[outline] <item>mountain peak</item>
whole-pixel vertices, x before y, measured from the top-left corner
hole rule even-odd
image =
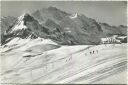
[[[23,29],[26,29],[27,28],[24,24],[25,15],[26,16],[28,16],[28,13],[26,13],[22,14],[22,15],[18,17],[18,19],[16,23],[12,28],[11,33],[14,31],[21,29],[19,30]]]
[[[75,13],[73,14],[70,16],[68,16],[72,19],[77,18],[79,16],[77,15],[79,14]]]
[[[29,38],[34,39],[38,37],[36,33],[35,34],[35,29],[40,28],[42,27],[40,26],[39,25],[39,24],[32,16],[27,13],[25,13],[23,14],[17,18],[17,19],[13,25],[13,26],[9,28],[11,29],[6,30],[6,31],[3,36],[4,41],[3,39],[2,43],[6,43],[9,42],[5,40],[8,38],[10,39],[10,40],[16,37],[21,37],[19,38],[25,39]],[[38,27],[35,26],[37,26],[38,24]]]
[[[19,16],[17,21],[13,27],[12,28],[11,33],[14,31],[23,29],[27,29],[26,25],[25,27],[27,21],[33,21],[34,19],[30,14],[26,13],[22,14],[21,16]]]
[[[23,13],[22,15],[18,17],[18,20],[23,20],[25,16],[29,16],[29,14],[27,13]]]

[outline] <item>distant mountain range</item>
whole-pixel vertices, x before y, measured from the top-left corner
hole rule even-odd
[[[8,17],[1,18],[1,43],[2,45],[7,43],[16,37],[21,37],[19,38],[25,39],[29,38],[34,39],[39,37],[41,38],[50,39],[59,44],[68,45],[75,45],[82,44],[91,45],[98,44],[100,43],[100,39],[104,37],[109,37],[115,35],[127,35],[127,26],[119,25],[121,26],[111,26],[106,23],[99,23],[95,20],[91,18],[86,17],[85,15],[77,14],[70,14],[60,10],[55,7],[47,7],[49,8],[45,8],[35,11],[35,12],[30,14],[26,13],[23,14],[19,17],[18,18],[10,16]]]

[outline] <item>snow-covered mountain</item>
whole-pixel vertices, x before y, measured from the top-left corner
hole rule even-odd
[[[25,23],[24,19],[26,15],[27,17],[27,14],[25,14],[21,15],[19,18],[18,16],[18,21],[16,23],[11,29],[10,33],[11,33],[18,30],[23,30],[27,29],[27,28],[24,23]]]
[[[39,37],[47,35],[46,34],[46,32],[42,31],[42,30],[46,29],[40,25],[37,20],[36,20],[31,16],[28,14],[26,13],[24,14],[19,17],[18,18],[14,25],[12,27],[5,31],[3,35],[2,36],[2,43],[4,44],[12,40],[17,37],[21,38],[22,39],[29,39],[27,38],[35,39]]]
[[[98,44],[100,41],[100,36],[99,36],[102,31],[100,27],[96,21],[83,15],[79,15],[78,13],[73,14],[67,13],[58,9],[55,7],[50,7],[48,8],[42,9],[37,11],[32,14],[35,18],[36,19],[40,22],[42,23],[42,25],[48,28],[52,31],[52,35],[50,35],[52,38],[60,42],[60,44],[66,44],[70,45],[77,44]],[[68,31],[67,29],[68,27]],[[59,35],[56,35],[57,34]]]
[[[20,16],[16,19],[10,19],[12,20],[11,25],[8,23],[7,24],[6,23],[9,19],[4,20],[3,18],[2,23],[2,30],[5,29],[7,29],[2,32],[1,36],[2,40],[2,44],[4,44],[6,43],[15,37],[19,37],[23,39],[26,38],[30,37],[35,39],[35,38],[39,37],[41,38],[50,39],[59,44],[71,45],[82,44],[90,45],[94,44],[98,44],[100,43],[100,39],[103,37],[110,36],[108,37],[115,35],[115,34],[120,35],[126,35],[126,31],[127,27],[121,25],[119,28],[120,29],[115,29],[119,27],[114,27],[103,25],[105,24],[100,24],[93,19],[89,18],[84,15],[76,13],[74,14],[67,13],[58,9],[55,7],[48,7],[50,8],[45,8],[38,10],[31,14],[25,13]],[[7,26],[3,26],[5,23]],[[114,31],[111,31],[112,30]]]

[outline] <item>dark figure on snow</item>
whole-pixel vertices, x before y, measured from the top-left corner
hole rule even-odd
[[[93,53],[94,55],[94,50]]]
[[[92,54],[92,52],[89,53]]]

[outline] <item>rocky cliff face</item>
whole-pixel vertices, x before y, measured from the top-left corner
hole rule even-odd
[[[11,39],[15,37],[19,37],[23,39],[26,38],[30,38],[34,39],[39,37],[42,38],[48,38],[58,43],[59,44],[73,45],[78,44],[84,44],[88,45],[95,44],[99,44],[100,42],[101,37],[111,36],[116,34],[121,35],[126,35],[126,33],[127,27],[123,26],[122,25],[118,27],[112,26],[109,25],[104,23],[100,23],[100,24],[93,19],[89,18],[84,15],[74,14],[70,14],[60,10],[54,7],[50,7],[48,8],[44,8],[40,10],[38,10],[31,14],[26,14],[26,13],[15,19],[10,18],[4,21],[3,20],[1,21],[2,27],[2,44],[4,44],[10,41]],[[12,21],[12,22],[10,21],[11,19]],[[7,22],[7,26],[6,24]]]
[[[109,37],[113,35],[121,35],[126,36],[127,34],[127,26],[119,25],[121,26],[110,26],[109,24],[105,23],[100,23],[100,25],[103,31],[103,35],[101,36],[105,37]]]
[[[9,16],[5,17],[2,17],[0,21],[0,28],[1,26],[0,33],[0,37],[1,35],[0,40],[3,40],[3,38],[2,38],[5,33],[6,35],[6,30],[9,30],[11,27],[12,29],[12,27],[16,21],[18,19],[16,17]]]
[[[100,25],[93,19],[85,17],[87,16],[76,14],[70,14],[62,11],[54,7],[50,7],[46,9],[39,10],[33,13],[33,15],[41,24],[42,25],[48,28],[49,28],[49,30],[53,33],[49,33],[52,35],[49,35],[52,39],[56,40],[58,43],[63,44],[98,44],[100,40],[100,36],[99,36],[102,31]]]
[[[8,16],[7,17],[3,17],[2,16],[0,25],[1,27],[1,33],[3,33],[7,30],[13,26],[17,19],[16,17]]]

